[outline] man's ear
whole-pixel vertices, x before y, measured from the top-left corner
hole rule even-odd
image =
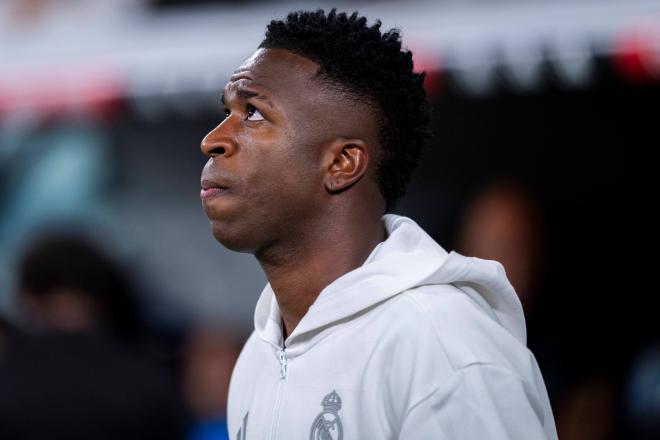
[[[352,139],[340,138],[333,142],[328,149],[324,160],[325,172],[324,185],[327,191],[331,193],[338,193],[348,188],[360,180],[366,172],[369,159],[367,149],[365,142],[359,139]]]

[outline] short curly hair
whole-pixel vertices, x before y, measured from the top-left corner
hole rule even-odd
[[[349,16],[333,9],[327,14],[321,9],[314,11],[299,11],[290,13],[285,20],[273,20],[267,27],[265,38],[258,47],[285,49],[316,62],[320,66],[317,76],[338,86],[344,93],[365,99],[376,107],[379,118],[381,153],[377,167],[378,185],[390,210],[403,195],[421,154],[430,139],[429,120],[429,106],[423,85],[424,73],[414,73],[411,50],[402,50],[400,30],[394,29],[381,33],[381,23],[379,19],[371,26],[367,26],[367,19],[354,12]]]

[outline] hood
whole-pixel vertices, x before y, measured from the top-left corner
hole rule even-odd
[[[522,343],[526,345],[526,330],[522,306],[500,263],[494,261],[462,256],[455,252],[448,253],[410,218],[389,214],[382,217],[389,237],[377,246],[362,266],[340,277],[324,289],[286,341],[287,350],[300,342],[313,340],[316,335],[362,311],[407,290],[423,285],[451,284],[462,290],[473,299],[494,319]],[[255,311],[255,329],[260,338],[277,347],[282,347],[281,319],[276,299],[269,283],[262,292]]]

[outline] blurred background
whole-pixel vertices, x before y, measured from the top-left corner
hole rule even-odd
[[[654,150],[660,147],[660,1],[478,1],[474,0],[325,2],[173,0],[1,0],[0,5],[0,438],[154,438],[223,439],[227,382],[236,355],[252,327],[252,310],[266,280],[252,256],[227,252],[213,240],[199,197],[199,176],[205,160],[198,147],[202,137],[222,119],[219,95],[231,72],[257,48],[269,19],[284,17],[289,10],[338,7],[403,30],[404,42],[414,52],[417,69],[427,71],[426,87],[434,108],[434,140],[396,212],[413,218],[447,249],[502,261],[525,307],[530,345],[544,373],[561,439],[660,439],[660,333],[653,275],[658,262],[658,176]]]

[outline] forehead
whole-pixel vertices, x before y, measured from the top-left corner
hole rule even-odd
[[[238,68],[231,78],[225,89],[225,93],[247,89],[252,89],[274,104],[277,110],[274,119],[281,116],[285,123],[299,131],[319,133],[327,136],[364,137],[377,139],[378,129],[378,119],[368,102],[357,101],[323,79],[317,79],[319,65],[312,60],[284,49],[259,49]]]
[[[281,93],[291,96],[288,92],[294,90],[298,93],[309,89],[319,68],[318,64],[304,57],[283,49],[258,49],[254,54],[244,61],[231,77],[227,87],[243,85],[261,87],[276,95]],[[315,88],[320,86],[316,81]]]

